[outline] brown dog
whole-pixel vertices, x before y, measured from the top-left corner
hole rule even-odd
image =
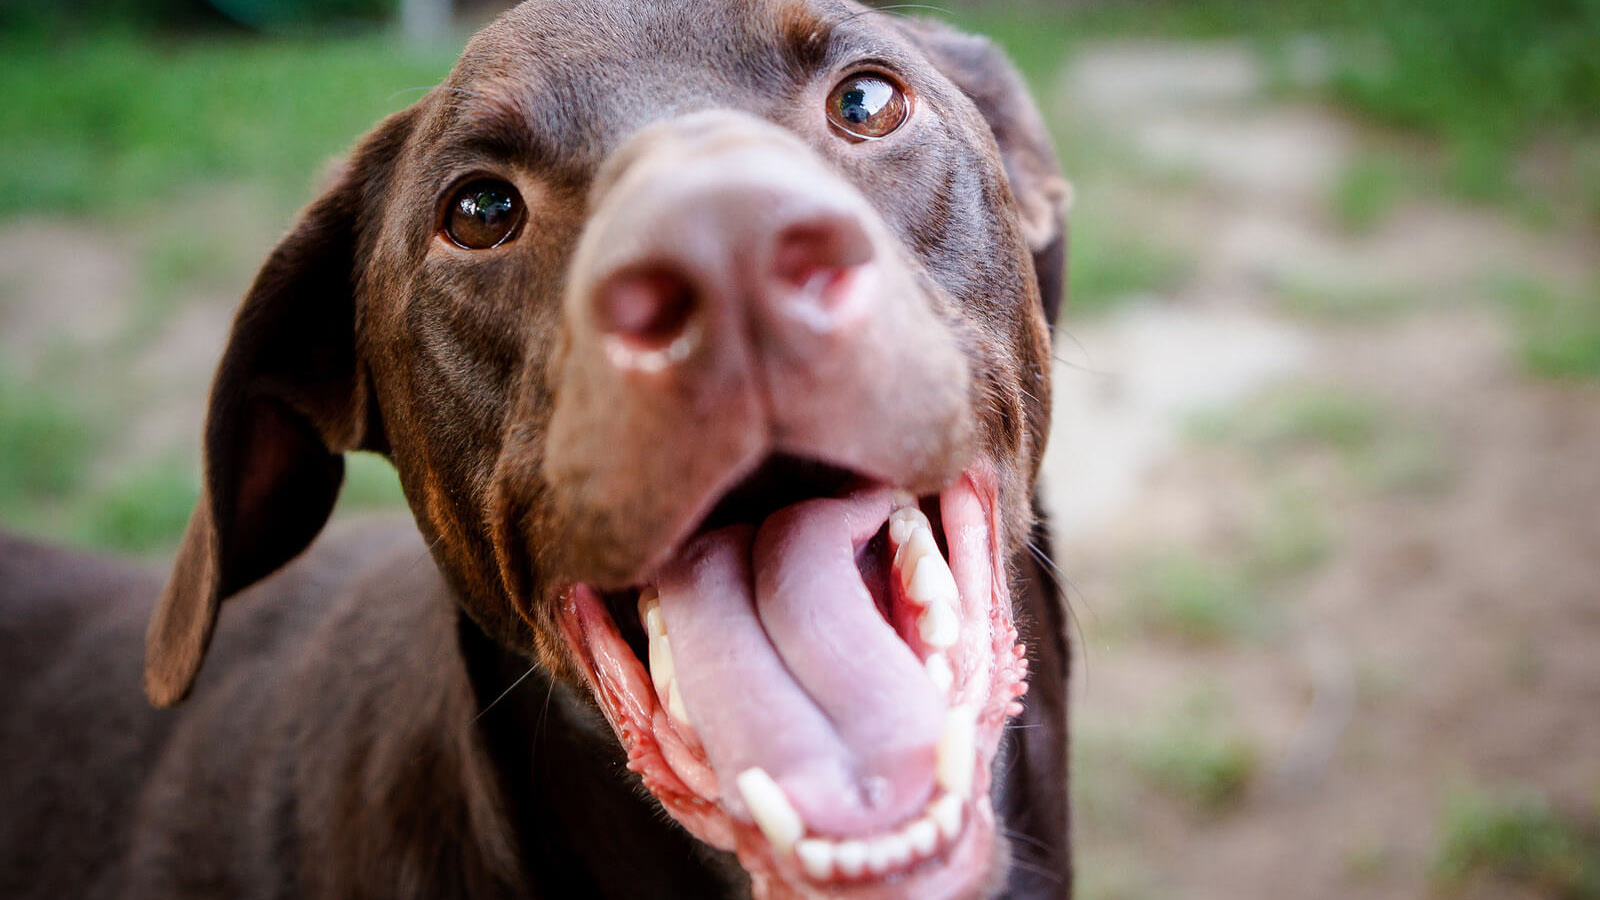
[[[1065,643],[1060,609],[1031,497],[1048,423],[1049,320],[1062,288],[1061,182],[1046,136],[1017,76],[988,43],[832,0],[550,0],[522,5],[474,38],[446,84],[377,127],[268,260],[242,306],[214,385],[205,439],[205,488],[168,579],[15,541],[0,542],[0,669],[9,699],[0,734],[0,895],[8,897],[1047,897],[1069,893],[1065,788]],[[377,451],[395,462],[420,530],[368,528],[316,539],[340,489],[344,451]],[[138,698],[137,632],[155,597],[142,682],[158,713]]]

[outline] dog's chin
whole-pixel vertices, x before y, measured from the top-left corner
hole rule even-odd
[[[634,588],[603,592],[578,583],[564,590],[558,616],[568,647],[646,788],[680,824],[707,844],[736,853],[760,898],[956,898],[980,896],[996,874],[996,827],[989,795],[990,769],[1007,717],[1020,713],[1027,659],[1012,622],[993,465],[980,462],[938,493],[917,498],[857,479],[841,479],[832,493],[803,498],[769,494],[765,503],[734,492],[660,570]]]

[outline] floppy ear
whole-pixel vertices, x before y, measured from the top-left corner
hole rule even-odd
[[[356,283],[363,251],[360,231],[369,205],[384,192],[391,166],[410,130],[410,110],[392,116],[366,139],[323,195],[310,205],[265,262],[236,315],[231,335],[213,382],[204,438],[204,487],[146,635],[145,690],[157,706],[174,705],[188,693],[203,660],[221,602],[274,571],[306,548],[326,522],[343,480],[343,450],[383,447],[380,426],[370,425],[368,388],[356,350]]]
[[[994,133],[1020,214],[1022,230],[1032,252],[1047,318],[1053,327],[1064,295],[1066,237],[1064,214],[1071,198],[1071,184],[1062,177],[1050,135],[1023,79],[1003,53],[988,39],[964,34],[936,21],[913,19],[901,23],[943,73],[972,100]]]

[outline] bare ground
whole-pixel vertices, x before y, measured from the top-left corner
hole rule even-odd
[[[1536,383],[1517,371],[1508,323],[1478,295],[1486,272],[1516,269],[1560,281],[1596,271],[1592,234],[1534,234],[1494,213],[1412,199],[1366,236],[1342,234],[1323,211],[1330,181],[1363,137],[1328,112],[1266,103],[1241,50],[1134,46],[1091,52],[1061,76],[1073,119],[1118,135],[1146,158],[1188,169],[1194,185],[1155,196],[1133,176],[1146,224],[1198,255],[1194,276],[1155,304],[1156,313],[1210,322],[1255,317],[1254,334],[1182,329],[1193,340],[1238,342],[1199,350],[1179,340],[1130,351],[1123,322],[1069,323],[1071,365],[1057,368],[1063,396],[1085,403],[1084,381],[1147,378],[1173,361],[1239,370],[1243,358],[1272,357],[1221,393],[1193,387],[1216,376],[1203,371],[1173,374],[1165,405],[1112,396],[1098,417],[1062,407],[1048,474],[1054,506],[1069,513],[1059,548],[1080,626],[1074,782],[1081,894],[1089,897],[1301,897],[1538,896],[1537,887],[1486,878],[1446,884],[1432,874],[1449,799],[1463,791],[1535,791],[1576,820],[1592,822],[1600,792],[1600,385]],[[1225,561],[1259,535],[1263,499],[1288,483],[1327,534],[1324,554],[1258,587],[1261,628],[1205,639],[1138,617],[1138,568],[1172,547]],[[1410,476],[1374,481],[1316,442],[1266,454],[1244,442],[1185,440],[1181,419],[1274,390],[1355,396],[1382,411],[1383,432],[1425,436]],[[1176,731],[1220,728],[1249,754],[1241,792],[1215,803],[1198,802],[1145,760]],[[1286,273],[1391,291],[1405,299],[1398,310],[1334,324],[1285,316],[1272,291]],[[1108,470],[1128,478],[1126,460],[1136,461],[1136,483],[1086,521],[1072,515],[1080,497],[1103,494]],[[1181,712],[1201,694],[1217,726]],[[1130,450],[1126,433],[1154,435]],[[1152,418],[1136,428],[1118,418]]]

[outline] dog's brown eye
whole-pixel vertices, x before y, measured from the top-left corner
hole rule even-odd
[[[515,188],[507,182],[491,179],[480,179],[472,182],[459,189],[453,196],[445,215],[444,228],[449,238],[459,246],[468,249],[488,249],[502,244],[516,232],[523,215],[523,203]]]
[[[870,140],[884,137],[898,129],[909,116],[910,104],[903,90],[887,77],[873,73],[859,73],[846,78],[833,89],[827,101],[827,116],[834,127],[857,139]]]

